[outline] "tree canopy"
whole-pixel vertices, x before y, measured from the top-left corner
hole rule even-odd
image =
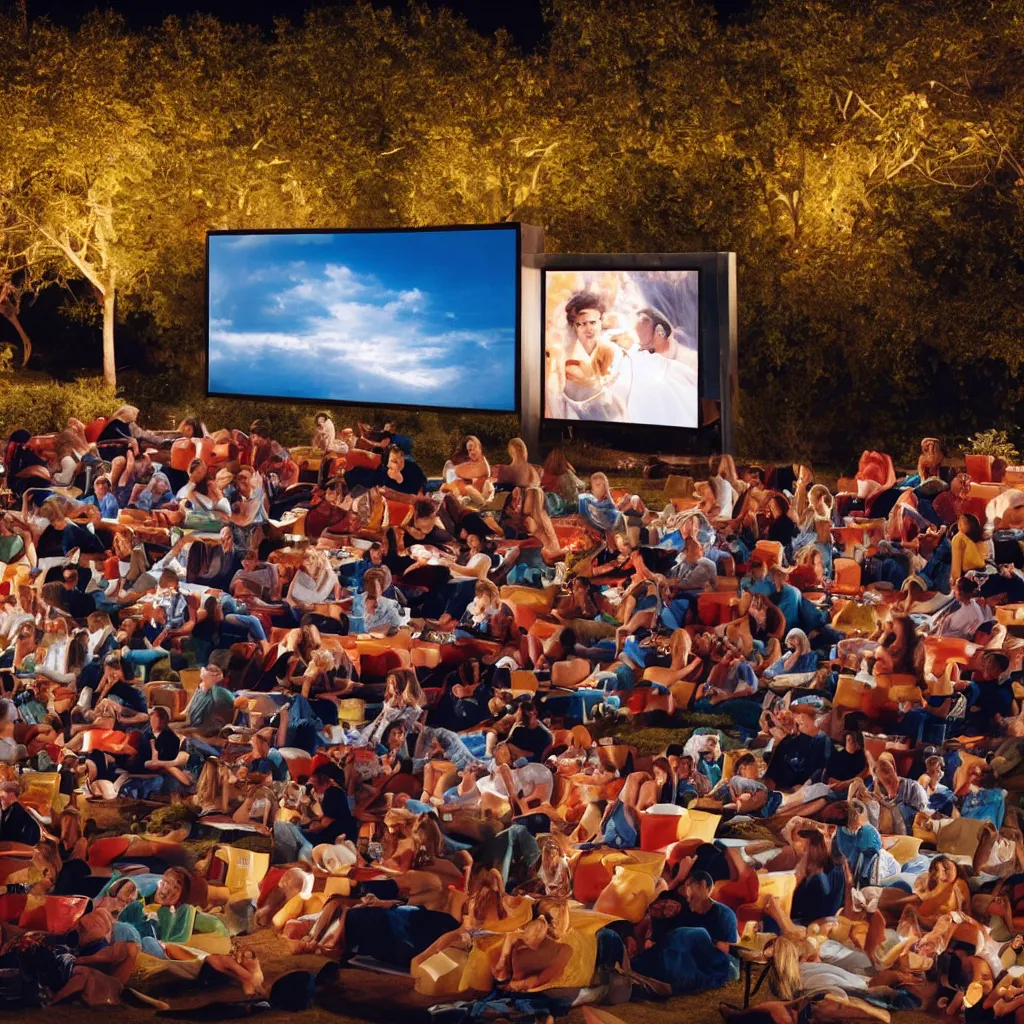
[[[545,45],[525,55],[505,33],[484,39],[454,14],[413,6],[401,17],[366,2],[315,12],[299,25],[281,20],[272,35],[202,17],[132,33],[113,15],[92,14],[78,27],[0,25],[8,44],[0,54],[0,303],[13,343],[34,344],[33,363],[54,371],[69,356],[36,337],[26,302],[48,285],[61,287],[102,336],[104,374],[123,366],[166,375],[180,394],[201,393],[204,235],[209,228],[396,226],[517,220],[544,225],[549,252],[736,250],[739,262],[741,449],[749,454],[845,458],[865,442],[899,453],[922,431],[956,438],[993,427],[1018,432],[1024,409],[1024,0],[764,0],[749,20],[725,28],[691,0],[551,0]]]

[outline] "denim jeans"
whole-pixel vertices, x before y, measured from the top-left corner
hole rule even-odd
[[[297,825],[292,822],[276,821],[273,827],[273,836],[274,842],[273,859],[276,864],[299,862],[312,863],[312,845]]]
[[[249,614],[240,614],[232,613],[225,616],[225,621],[230,624],[240,626],[247,629],[251,638],[256,641],[263,641],[268,640],[261,620],[257,617]]]

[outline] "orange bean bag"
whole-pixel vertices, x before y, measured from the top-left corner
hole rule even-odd
[[[344,462],[347,469],[360,468],[373,470],[379,468],[381,461],[381,457],[379,454],[360,449],[351,449],[344,458]]]

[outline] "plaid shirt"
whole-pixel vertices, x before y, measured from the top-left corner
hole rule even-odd
[[[173,629],[180,629],[188,616],[188,605],[186,596],[179,591],[167,591],[158,595],[154,603],[156,607],[164,608],[166,619],[166,627]]]

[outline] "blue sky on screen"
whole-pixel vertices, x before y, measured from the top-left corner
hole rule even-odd
[[[447,406],[512,411],[515,405],[516,246],[514,229],[336,234],[257,234],[210,237],[210,336],[209,387],[212,392],[419,406]]]

